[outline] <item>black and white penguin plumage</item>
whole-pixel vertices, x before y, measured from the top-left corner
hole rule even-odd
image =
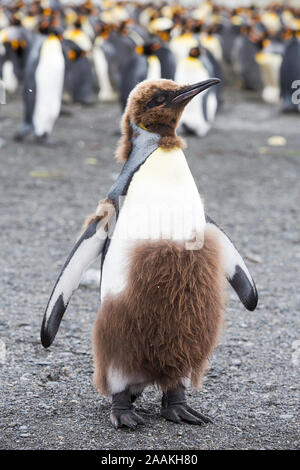
[[[159,47],[156,49],[155,54],[159,60],[160,61],[161,75],[160,79],[161,78],[174,80],[176,71],[176,63],[175,58],[173,53],[170,49],[167,43],[163,42],[160,42]]]
[[[65,31],[64,34],[63,46],[67,57],[66,64],[66,88],[70,93],[73,101],[85,105],[89,105],[94,104],[95,100],[94,98],[95,76],[92,64],[90,57],[92,52],[92,43],[88,35],[83,30],[81,27],[81,23],[77,23],[74,28]]]
[[[27,53],[27,48],[26,33],[23,27],[17,26],[9,26],[0,31],[0,77],[4,84],[5,90],[9,93],[15,93],[24,76],[24,70]]]
[[[242,82],[242,88],[249,90],[257,90],[261,89],[262,85],[262,81],[260,68],[255,59],[256,55],[259,51],[257,45],[251,42],[247,34],[242,34],[235,38],[231,52],[231,60],[235,73],[241,78]]]
[[[3,80],[2,73],[2,69],[5,58],[5,48],[1,42],[0,44],[0,79]]]
[[[50,33],[51,34],[37,34],[31,44],[25,67],[24,76],[24,90],[23,94],[24,106],[24,121],[20,129],[15,136],[16,140],[20,140],[32,132],[40,142],[46,141],[52,132],[55,123],[60,113],[65,71],[65,59],[62,48],[61,41],[58,35]]]
[[[144,44],[137,47],[136,49],[140,54],[144,54],[147,58],[148,64],[147,79],[158,79],[162,78],[167,79],[174,79],[176,71],[176,64],[175,57],[173,53],[169,47],[167,43],[163,42],[158,38],[152,35]]]
[[[124,109],[126,105],[129,94],[136,85],[147,78],[148,70],[148,64],[147,57],[142,54],[137,53],[136,50],[137,45],[132,38],[126,34],[122,34],[118,31],[113,31],[110,35],[108,41],[114,48],[116,52],[116,61],[115,80],[118,88],[121,107]]]
[[[222,47],[223,57],[225,61],[228,65],[232,63],[232,49],[236,38],[238,37],[239,33],[239,28],[231,23],[230,19],[228,18],[224,18],[223,21],[222,27],[220,33],[222,40]]]
[[[216,89],[212,88],[196,96],[195,99],[188,103],[184,110],[180,121],[180,125],[186,132],[194,134],[200,137],[205,136],[211,128],[215,118],[218,106],[218,97]],[[209,52],[198,46],[191,49],[188,57],[180,60],[177,66],[175,78],[177,82],[181,84],[190,83],[194,83],[206,80],[214,76],[214,66],[216,62]]]
[[[189,53],[191,49],[198,46],[198,42],[194,35],[189,31],[183,33],[178,36],[172,37],[169,43],[169,46],[174,55],[177,65],[182,60],[189,56]]]
[[[280,102],[280,71],[284,49],[282,42],[275,39],[267,39],[263,41],[263,48],[256,56],[256,60],[260,67],[263,84],[262,97],[265,102],[272,104],[276,104]]]
[[[161,62],[156,54],[156,47],[160,44],[153,42],[149,42],[142,45],[138,45],[136,48],[136,52],[145,56],[147,60],[147,74],[146,79],[151,80],[160,79],[162,73],[161,66]]]
[[[226,234],[205,214],[202,201],[182,150],[182,142],[176,133],[176,128],[184,108],[191,99],[218,82],[215,78],[193,85],[179,85],[170,80],[144,81],[131,92],[123,118],[123,135],[117,152],[118,158],[125,163],[120,174],[104,201],[100,203],[95,215],[87,223],[87,228],[76,244],[65,264],[50,297],[43,320],[41,335],[42,344],[47,348],[52,343],[72,294],[77,287],[83,272],[101,254],[101,304],[94,328],[93,343],[95,369],[94,382],[100,392],[112,397],[111,421],[115,427],[125,426],[133,428],[144,421],[136,412],[132,403],[147,385],[156,384],[163,390],[161,415],[165,418],[178,423],[182,420],[195,424],[207,423],[211,420],[189,407],[185,397],[185,386],[190,382],[195,388],[200,386],[207,359],[214,349],[222,322],[225,276],[231,284],[247,309],[254,310],[257,303],[256,288],[242,258]]]
[[[113,82],[113,67],[116,63],[116,53],[115,49],[111,43],[104,37],[102,35],[98,35],[95,40],[93,46],[93,60],[99,88],[99,92],[98,97],[100,101],[107,102],[115,101],[118,99],[118,95],[115,84]]]
[[[295,36],[287,44],[283,57],[280,70],[280,94],[282,102],[282,110],[285,112],[300,112],[299,91],[297,94],[297,89],[299,89],[300,83],[300,39]]]

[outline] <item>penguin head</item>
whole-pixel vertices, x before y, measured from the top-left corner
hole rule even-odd
[[[180,85],[171,80],[164,79],[154,80],[146,80],[138,84],[130,93],[123,116],[122,123],[122,137],[116,154],[118,161],[126,161],[130,153],[132,132],[132,123],[150,132],[161,136],[161,141],[166,146],[175,146],[180,140],[176,134],[176,129],[185,106],[199,93],[220,82],[218,78],[212,78],[192,85]]]
[[[144,128],[152,132],[160,134],[162,136],[173,134],[178,124],[178,122],[185,107],[195,95],[220,82],[219,79],[213,78],[202,82],[191,85],[180,85],[171,80],[164,79],[154,80],[145,80],[135,87],[129,96],[127,106],[125,112],[128,116],[131,122]]]

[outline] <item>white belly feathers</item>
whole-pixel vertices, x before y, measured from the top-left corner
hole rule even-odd
[[[40,136],[46,133],[50,133],[59,114],[61,106],[61,99],[63,90],[65,63],[60,41],[54,37],[50,37],[43,43],[40,55],[40,60],[36,72],[36,92],[35,105],[33,117],[33,121],[36,135]]]
[[[126,196],[120,205],[120,213],[103,266],[102,277],[101,300],[108,294],[118,294],[126,287],[129,261],[129,250],[134,247],[137,241],[156,240],[164,239],[178,241],[187,241],[187,248],[193,246],[188,243],[195,238],[195,234],[203,235],[206,222],[203,205],[195,183],[182,150],[178,149],[166,150],[159,148],[150,155],[146,161],[134,175],[132,179]]]

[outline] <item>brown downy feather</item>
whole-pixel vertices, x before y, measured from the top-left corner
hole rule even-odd
[[[214,234],[207,231],[203,248],[199,250],[186,250],[183,244],[167,241],[140,242],[131,253],[128,286],[121,294],[104,299],[95,323],[93,335],[93,345],[95,369],[94,382],[100,393],[110,394],[107,378],[108,368],[111,364],[126,375],[142,375],[147,383],[155,383],[165,391],[179,384],[183,378],[190,377],[194,386],[199,387],[206,363],[215,346],[222,321],[222,311],[224,307],[224,284],[225,278],[221,260],[219,246]]]
[[[155,93],[161,90],[178,90],[182,87],[171,80],[162,79],[151,81],[146,80],[133,89],[129,96],[122,120],[122,136],[120,140],[115,154],[118,161],[124,163],[129,157],[131,150],[131,144],[132,130],[129,122],[141,125],[151,132],[158,133],[161,137],[159,144],[160,147],[168,149],[177,147],[184,148],[185,144],[184,140],[177,136],[176,128],[184,108],[184,106],[175,108],[161,107],[151,109],[147,108],[147,104]]]
[[[97,208],[94,214],[87,216],[85,220],[81,230],[81,234],[85,231],[90,224],[95,220],[99,220],[106,219],[106,225],[105,230],[108,231],[108,226],[111,222],[111,221],[115,214],[115,208],[113,203],[110,199],[106,198],[107,199],[100,200],[98,204]]]
[[[159,142],[159,146],[165,149],[179,148],[183,149],[186,148],[186,144],[185,140],[181,138],[176,134],[177,135],[172,136],[162,136]]]
[[[132,134],[132,130],[130,124],[129,114],[127,110],[125,110],[122,120],[121,128],[122,132],[122,136],[119,141],[116,151],[115,156],[118,162],[125,162],[129,157],[132,147],[131,140]]]

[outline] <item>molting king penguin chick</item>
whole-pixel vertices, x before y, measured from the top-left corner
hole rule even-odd
[[[228,237],[205,212],[202,201],[182,150],[182,141],[176,136],[176,128],[183,110],[193,97],[217,83],[218,79],[211,79],[190,86],[179,85],[170,80],[161,80],[141,82],[130,94],[123,118],[123,134],[117,152],[118,159],[124,163],[120,174],[94,215],[86,222],[86,228],[68,257],[50,297],[43,320],[41,335],[42,344],[47,347],[52,343],[73,291],[78,287],[83,271],[101,254],[101,305],[93,330],[94,382],[99,392],[112,397],[111,421],[116,428],[123,426],[133,428],[144,422],[135,410],[133,403],[147,385],[156,384],[163,392],[161,414],[165,419],[176,422],[184,421],[194,424],[207,423],[211,420],[188,406],[185,396],[185,388],[189,383],[196,388],[200,386],[208,358],[213,352],[222,324],[222,313],[224,305],[224,280],[228,280],[247,309],[254,310],[257,303],[257,290],[242,258]]]

